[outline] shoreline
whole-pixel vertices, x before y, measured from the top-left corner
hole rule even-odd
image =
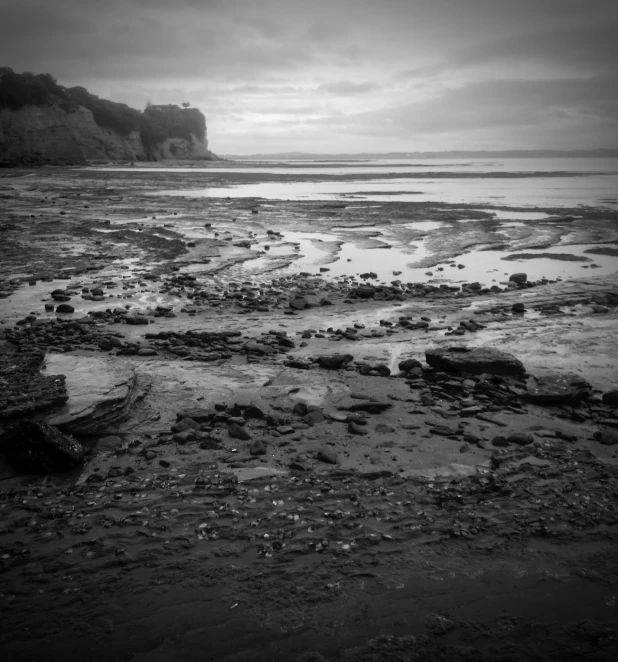
[[[474,264],[412,279],[412,271],[394,275],[396,259],[414,242],[438,265],[461,261],[467,249],[501,244],[504,255],[578,246],[603,247],[618,242],[617,211],[585,208],[519,208],[429,203],[338,203],[243,199],[197,199],[146,195],[140,178],[124,173],[35,170],[30,176],[0,178],[3,204],[0,327],[0,378],[11,393],[2,406],[1,429],[24,419],[50,422],[82,443],[86,461],[66,474],[26,475],[0,460],[0,504],[5,520],[0,538],[5,626],[0,642],[7,659],[188,660],[290,660],[345,662],[368,655],[422,654],[463,661],[473,649],[493,660],[505,642],[523,654],[533,649],[559,657],[574,647],[603,661],[616,655],[616,517],[613,496],[618,485],[617,410],[610,397],[618,371],[618,273],[586,271],[583,277],[510,279],[532,263],[509,262],[482,281],[470,278]],[[434,361],[433,354],[453,346],[494,351],[479,373],[471,361],[459,372]],[[389,277],[370,274],[372,253],[389,255]],[[542,221],[507,218],[519,210],[547,215]],[[299,268],[273,272],[267,267],[280,258]],[[317,248],[300,234],[323,234],[326,246]],[[64,303],[75,309],[71,314],[44,309]],[[167,174],[160,173],[150,187],[165,188]],[[511,371],[506,353],[524,364]],[[590,261],[616,258],[584,253]],[[580,264],[552,259],[571,270]],[[65,375],[62,385],[44,378]]]

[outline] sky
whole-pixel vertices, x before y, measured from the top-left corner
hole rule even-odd
[[[189,102],[206,114],[210,149],[220,155],[303,151],[312,153],[436,151],[458,149],[583,149],[618,146],[618,0],[0,0],[0,66],[10,66],[17,72],[51,73],[63,86],[81,85],[99,96],[143,109],[148,101],[157,104]]]

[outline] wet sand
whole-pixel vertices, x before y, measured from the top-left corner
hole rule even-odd
[[[598,208],[522,208],[381,201],[314,202],[151,195],[174,184],[170,174],[54,169],[1,173],[0,192],[3,204],[0,321],[2,429],[23,418],[48,421],[75,435],[86,448],[86,463],[64,474],[24,475],[4,460],[0,466],[2,654],[10,660],[201,660],[616,659],[616,621],[616,408],[602,397],[616,387],[618,370],[617,212]],[[460,374],[430,367],[425,351],[456,345],[511,353],[525,365],[526,375]],[[536,378],[557,373],[585,380],[587,394],[548,404],[531,399]],[[65,375],[66,403],[51,397],[45,376]],[[65,291],[72,314],[53,311],[55,290]],[[337,369],[326,369],[318,359],[350,355]],[[508,280],[517,272],[527,272],[526,287]]]

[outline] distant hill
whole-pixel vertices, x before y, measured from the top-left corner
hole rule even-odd
[[[324,154],[299,152],[265,153],[246,155],[224,155],[223,158],[238,160],[309,160],[313,161],[393,159],[443,159],[466,158],[618,158],[618,148],[604,149],[600,148],[587,150],[519,150],[485,151],[455,150],[451,151],[421,152],[353,153]]]
[[[150,105],[142,112],[124,104],[102,99],[81,87],[66,88],[59,84],[51,74],[15,73],[10,67],[0,67],[0,165],[38,165],[47,163],[82,164],[91,161],[150,161],[164,159],[218,159],[208,149],[206,133],[206,118],[198,109],[173,105]]]

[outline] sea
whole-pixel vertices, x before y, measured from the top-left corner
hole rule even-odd
[[[207,167],[163,167],[156,170],[178,173],[192,172],[192,187],[184,189],[180,177],[177,188],[159,192],[166,195],[253,198],[257,197],[274,200],[361,200],[413,202],[439,202],[451,204],[487,204],[512,207],[601,207],[618,210],[618,158],[483,158],[461,159],[434,159],[306,161],[221,162]],[[204,173],[204,188],[195,187],[195,176]],[[237,182],[234,177],[254,175],[251,182]],[[280,176],[283,181],[258,181],[261,174],[272,180]],[[130,167],[133,172],[152,168]],[[222,182],[221,178],[228,175],[231,183]],[[215,183],[209,182],[216,175]]]

